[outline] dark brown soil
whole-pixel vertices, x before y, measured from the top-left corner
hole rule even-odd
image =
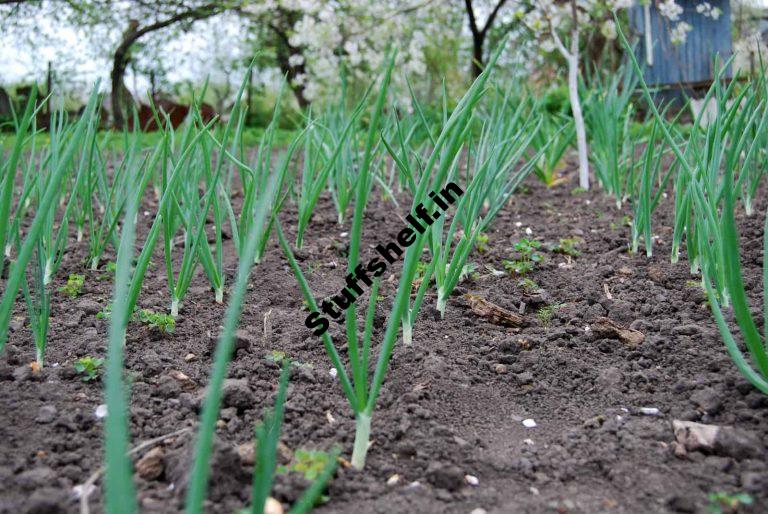
[[[768,398],[749,385],[731,363],[688,263],[669,264],[669,202],[662,206],[655,230],[658,238],[653,259],[626,253],[629,232],[612,200],[599,193],[571,195],[572,181],[548,191],[530,178],[527,193],[518,194],[492,225],[487,251],[472,254],[479,276],[461,284],[441,321],[433,314],[434,297],[427,301],[415,326],[413,347],[397,345],[373,420],[372,445],[364,473],[341,467],[319,512],[502,512],[704,512],[710,491],[748,491],[755,499],[752,512],[768,512],[768,466],[765,455],[768,432]],[[58,277],[61,284],[69,273],[86,274],[84,294],[75,300],[55,293],[46,368],[34,375],[26,364],[34,360],[34,347],[20,302],[10,343],[0,361],[0,441],[0,513],[79,512],[72,490],[100,468],[102,424],[94,412],[103,401],[100,381],[84,383],[72,368],[76,358],[105,355],[107,324],[95,316],[112,294],[106,271],[84,271],[85,246],[72,243]],[[282,440],[289,449],[343,447],[348,458],[354,433],[353,419],[321,344],[304,326],[300,291],[279,249],[273,243],[262,264],[256,268],[242,321],[239,348],[228,375],[241,381],[229,383],[212,470],[208,512],[229,513],[248,504],[251,470],[242,466],[235,447],[252,439],[254,423],[271,402],[280,369],[265,356],[276,349],[305,365],[293,370]],[[193,425],[211,365],[211,352],[223,315],[201,274],[194,282],[173,335],[164,337],[137,323],[129,327],[126,364],[132,384],[131,411],[132,446]],[[329,199],[323,198],[298,255],[318,298],[342,288],[345,238]],[[163,442],[160,476],[150,481],[137,477],[142,512],[181,512],[193,438],[188,433]],[[530,276],[546,292],[525,300],[516,276],[492,276],[484,265],[500,270],[527,228],[543,245],[578,236],[580,256],[570,260],[551,251]],[[713,454],[693,452],[679,458],[673,451],[672,419],[736,426],[762,443],[721,448]],[[756,297],[761,293],[762,215],[740,220],[748,289]],[[524,300],[528,327],[518,330],[492,324],[472,312],[462,294],[468,291],[515,312]],[[390,204],[375,197],[364,228],[368,244],[391,241],[403,224]],[[164,311],[169,304],[162,260],[158,253],[145,283],[139,306]],[[600,316],[644,333],[645,340],[635,347],[584,329]],[[296,499],[307,482],[289,473],[278,477],[273,495],[286,504]],[[547,323],[535,313],[546,305],[562,304]],[[394,292],[394,284],[383,286],[382,321]],[[90,497],[91,511],[103,511],[99,488]],[[291,206],[280,217],[289,226],[296,213]],[[226,266],[231,282],[236,262],[232,251]],[[268,311],[272,332],[264,338],[264,316]],[[658,408],[659,415],[644,415],[639,408]],[[152,215],[141,217],[141,230],[146,231]],[[476,476],[479,485],[467,485],[465,475]],[[173,377],[178,370],[190,378],[185,382]],[[535,419],[536,428],[522,426],[527,418]]]

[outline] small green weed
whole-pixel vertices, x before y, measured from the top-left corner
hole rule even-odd
[[[542,326],[547,327],[549,326],[554,316],[564,304],[553,304],[542,307],[536,311],[536,317]]]
[[[715,492],[708,495],[709,503],[707,507],[708,511],[713,514],[734,514],[742,511],[741,507],[753,504],[753,498],[748,493],[739,493],[731,494],[723,492]]]
[[[84,285],[84,281],[85,277],[83,275],[75,274],[70,274],[67,281],[66,285],[59,288],[59,292],[64,294],[71,298],[75,298],[81,294]]]
[[[297,449],[294,454],[294,462],[287,466],[278,466],[278,473],[294,472],[299,473],[308,481],[314,481],[330,462],[331,456],[329,453],[321,450],[315,450]]]
[[[163,334],[173,333],[175,329],[175,320],[172,316],[160,313],[156,313],[153,311],[146,309],[141,309],[135,317],[142,323],[149,326],[149,327],[158,331]]]
[[[488,250],[488,243],[489,239],[487,234],[481,233],[477,236],[475,245],[478,252],[482,253],[486,253]]]
[[[559,243],[553,247],[552,252],[567,255],[573,257],[577,257],[581,255],[581,252],[576,249],[576,247],[581,241],[581,239],[576,237],[571,237],[567,238],[563,238],[559,239]]]
[[[287,360],[293,368],[300,368],[313,369],[313,365],[310,363],[303,363],[297,360],[289,359],[288,358],[286,353],[282,351],[278,350],[272,350],[266,354],[265,359],[276,363],[282,366]]]
[[[534,281],[528,278],[524,278],[518,283],[525,293],[532,294],[540,290],[540,286]]]
[[[541,243],[534,240],[523,239],[514,245],[514,249],[518,252],[519,258],[516,260],[502,260],[503,264],[508,271],[513,271],[519,275],[523,275],[533,270],[536,263],[542,262],[544,258],[537,250],[541,247]]]
[[[96,380],[99,378],[101,372],[101,368],[104,363],[104,358],[97,358],[86,356],[75,361],[74,367],[77,372],[82,375],[81,380],[84,382],[88,382]]]

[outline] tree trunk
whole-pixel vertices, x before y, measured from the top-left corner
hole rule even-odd
[[[297,84],[294,82],[297,76],[302,75],[306,76],[306,72],[304,63],[297,65],[290,64],[290,55],[301,55],[300,49],[294,47],[290,44],[286,33],[274,25],[269,25],[277,35],[280,40],[277,45],[276,58],[279,68],[288,81],[288,83],[292,90],[301,109],[304,110],[311,104],[304,94],[304,84]]]
[[[121,42],[115,51],[113,58],[113,65],[111,73],[111,102],[113,113],[113,123],[115,128],[122,129],[125,124],[125,117],[122,109],[126,107],[127,99],[131,97],[124,83],[124,78],[127,65],[130,59],[130,50],[133,44],[145,34],[165,28],[183,20],[198,20],[208,18],[222,12],[223,8],[215,3],[212,3],[178,13],[166,19],[158,21],[140,28],[138,20],[130,20],[129,27],[123,35]]]
[[[473,34],[473,58],[471,68],[472,79],[476,79],[482,72],[484,67],[483,64],[483,50],[485,37],[485,33]]]
[[[580,187],[589,190],[589,175],[588,152],[584,120],[579,95],[578,87],[579,65],[579,31],[576,1],[572,0],[571,4],[574,27],[571,34],[571,50],[566,49],[554,27],[550,24],[550,32],[556,47],[568,64],[568,82],[569,96],[576,132],[579,163],[579,175]]]
[[[111,103],[113,126],[119,130],[123,129],[125,125],[125,117],[123,111],[126,106],[125,98],[127,89],[124,83],[124,78],[127,66],[127,53],[128,47],[123,43],[117,49],[113,57],[113,64],[111,74]]]
[[[572,36],[571,49],[567,58],[568,64],[568,84],[570,101],[576,130],[577,144],[579,163],[579,179],[580,187],[586,190],[589,190],[589,177],[588,154],[585,126],[578,90],[579,60],[579,52],[578,29],[575,29]]]

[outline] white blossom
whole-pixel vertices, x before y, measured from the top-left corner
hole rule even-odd
[[[693,28],[691,25],[685,22],[679,22],[671,29],[670,34],[670,40],[673,45],[685,44],[687,40],[687,33],[691,31]]]
[[[661,16],[666,18],[671,21],[677,21],[683,12],[683,8],[673,0],[666,0],[658,4],[658,10]]]
[[[617,31],[615,23],[613,20],[606,20],[601,26],[601,33],[607,40],[612,40],[616,39],[617,35]]]

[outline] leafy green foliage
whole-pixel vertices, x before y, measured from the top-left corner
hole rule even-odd
[[[534,281],[528,278],[522,278],[519,283],[520,287],[528,294],[532,294],[540,290],[540,286]]]
[[[552,304],[539,308],[536,312],[536,317],[542,326],[547,327],[549,326],[555,314],[562,308],[563,304]]]
[[[506,269],[520,275],[524,275],[532,271],[537,263],[543,262],[544,256],[537,251],[541,246],[541,242],[525,238],[517,242],[514,246],[514,248],[518,254],[518,258],[514,260],[504,260],[502,261]]]
[[[73,365],[77,372],[82,375],[81,381],[87,382],[97,380],[100,376],[101,372],[101,368],[105,361],[103,358],[96,358],[87,356],[79,359]]]
[[[67,281],[66,285],[59,288],[59,291],[71,298],[75,298],[81,294],[84,284],[85,277],[83,275],[75,274],[70,274]]]
[[[558,244],[551,248],[553,252],[573,257],[577,257],[581,255],[580,251],[575,248],[581,241],[581,239],[576,237],[571,237],[569,238],[560,238]]]
[[[294,453],[293,462],[288,465],[278,467],[278,473],[294,472],[300,474],[307,480],[312,481],[316,479],[320,476],[327,466],[333,463],[333,458],[332,454],[322,450],[304,449],[297,449]]]
[[[742,506],[747,506],[752,505],[754,501],[750,494],[742,492],[732,494],[724,492],[714,492],[708,494],[708,501],[707,510],[712,514],[735,514],[742,511]]]
[[[136,317],[140,322],[158,331],[163,334],[169,334],[174,332],[176,324],[173,316],[161,313],[157,313],[147,309],[142,309],[137,313]]]

